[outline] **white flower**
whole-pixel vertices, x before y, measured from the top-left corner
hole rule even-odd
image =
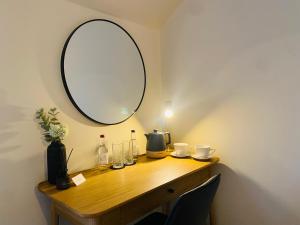
[[[63,140],[66,134],[66,130],[64,126],[60,125],[58,125],[50,124],[50,128],[48,132],[47,132],[52,138],[57,139]]]

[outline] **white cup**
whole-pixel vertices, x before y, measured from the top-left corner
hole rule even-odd
[[[188,144],[186,143],[174,143],[174,147],[176,156],[186,156],[188,153]]]
[[[196,144],[195,147],[195,155],[199,156],[200,157],[208,157],[214,153],[215,151],[215,149],[212,149],[210,146],[206,145]]]

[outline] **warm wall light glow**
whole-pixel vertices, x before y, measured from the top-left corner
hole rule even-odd
[[[166,118],[169,118],[173,116],[172,102],[170,101],[166,101],[165,104],[165,109],[164,114]]]
[[[173,115],[173,111],[170,109],[166,109],[164,113],[165,117],[168,118],[172,117]]]

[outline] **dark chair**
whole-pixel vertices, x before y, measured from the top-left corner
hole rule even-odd
[[[201,185],[197,187],[192,190],[185,193],[178,198],[169,216],[158,212],[153,213],[143,219],[134,225],[206,225],[211,205],[219,184],[221,175],[219,174],[214,176]]]

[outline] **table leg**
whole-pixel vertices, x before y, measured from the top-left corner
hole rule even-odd
[[[216,221],[215,210],[215,204],[213,201],[212,203],[209,214],[209,224],[212,225],[216,225]],[[213,173],[212,168],[209,168],[209,176],[208,178],[213,176]]]
[[[59,216],[57,212],[55,204],[52,202],[51,205],[51,219],[50,217],[51,221],[51,225],[59,225]]]
[[[209,214],[210,221],[210,225],[215,225],[216,224],[214,210],[212,207]]]

